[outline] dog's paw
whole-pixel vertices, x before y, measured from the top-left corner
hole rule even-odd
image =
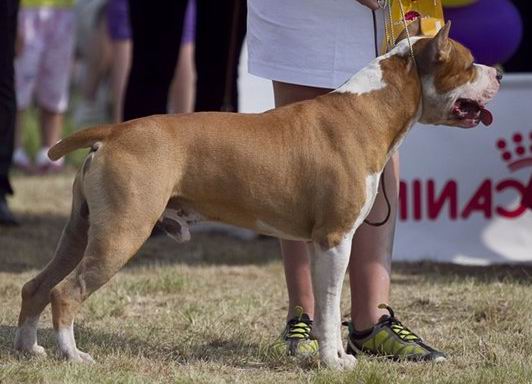
[[[356,358],[352,355],[344,353],[339,354],[335,352],[331,354],[325,354],[322,356],[320,356],[320,362],[326,367],[335,370],[347,370],[354,369],[357,362]]]
[[[29,340],[25,339],[18,331],[17,333],[14,346],[18,352],[32,356],[41,357],[46,357],[47,353],[43,347],[37,344],[36,340]]]
[[[91,356],[90,354],[83,352],[78,350],[78,353],[80,357],[81,358],[83,363],[86,363],[91,364],[95,363],[95,361]]]
[[[64,358],[68,361],[71,362],[86,364],[90,364],[95,363],[94,359],[87,353],[81,351],[77,349],[75,350],[77,351],[70,353],[63,353]]]
[[[44,347],[41,346],[37,344],[36,344],[29,347],[25,347],[21,345],[15,345],[15,348],[18,352],[32,356],[39,357],[43,357],[43,358],[47,356],[47,354],[44,348]]]

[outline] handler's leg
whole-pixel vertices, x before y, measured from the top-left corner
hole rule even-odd
[[[354,327],[358,330],[365,330],[376,324],[382,315],[387,314],[386,310],[376,308],[380,303],[389,303],[391,270],[391,261],[398,200],[399,178],[399,157],[396,153],[388,163],[381,179],[385,178],[386,193],[391,206],[390,218],[383,226],[374,227],[364,223],[357,230],[354,236],[349,269],[351,293],[351,316]],[[385,218],[388,210],[382,190],[382,182],[373,207],[368,217],[369,222],[379,222]]]
[[[312,291],[311,272],[310,261],[305,243],[297,241],[281,240],[281,248],[284,266],[289,299],[289,306],[287,318],[290,319],[296,316],[295,308],[299,306],[306,312],[312,320],[314,313],[314,297]],[[320,95],[330,92],[330,89],[319,88],[303,86],[273,81],[273,86],[275,102],[276,107],[287,105],[292,103],[315,98]]]
[[[431,347],[403,324],[399,322],[390,308],[384,309],[378,309],[379,304],[389,304],[390,298],[391,261],[398,200],[398,155],[395,155],[385,169],[384,175],[387,195],[391,205],[391,214],[388,222],[381,226],[375,227],[364,224],[360,226],[354,236],[349,270],[352,302],[351,314],[352,318],[348,346],[348,351],[352,354],[362,350],[368,353],[415,361],[427,361],[440,362],[445,360],[445,355]],[[385,218],[388,210],[381,188],[368,218],[370,222],[379,222]]]

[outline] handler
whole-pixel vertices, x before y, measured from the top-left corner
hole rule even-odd
[[[374,27],[371,10],[377,10],[377,21],[384,20],[377,0],[358,0],[359,4],[352,0],[248,0],[248,27],[249,73],[272,80],[276,107],[316,97],[337,88],[375,57],[375,44]],[[399,322],[390,307],[379,304],[389,302],[392,252],[397,208],[399,159],[397,153],[386,167],[383,175],[391,207],[390,217],[384,225],[376,227],[363,224],[354,235],[349,271],[351,294],[351,314],[347,351],[354,354],[360,351],[370,354],[419,361],[445,361],[444,354],[430,347],[415,334]],[[318,342],[312,338],[311,331],[314,308],[309,258],[305,242],[281,240],[281,246],[289,298],[288,321],[276,348],[290,354],[301,355],[317,352]],[[368,217],[368,222],[377,222],[386,217],[389,208],[380,192]],[[384,34],[380,35],[377,41],[383,41]]]

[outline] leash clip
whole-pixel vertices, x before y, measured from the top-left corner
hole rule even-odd
[[[388,0],[377,0],[377,2],[380,8],[383,9],[388,5]]]

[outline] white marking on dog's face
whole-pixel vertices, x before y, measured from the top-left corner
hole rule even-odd
[[[483,105],[493,98],[499,89],[500,84],[497,78],[497,72],[495,68],[479,64],[474,64],[476,75],[473,81],[467,83],[455,89],[451,96],[456,99],[461,98],[474,100]]]
[[[458,120],[452,112],[458,100],[470,100],[476,102],[482,107],[493,98],[498,91],[500,86],[499,80],[497,78],[497,69],[479,64],[472,64],[474,71],[474,75],[471,80],[445,93],[439,93],[436,88],[433,75],[429,75],[422,77],[423,98],[423,110],[419,121],[426,124],[466,127],[476,126],[479,121],[475,124],[471,123],[465,124],[463,120]],[[469,70],[466,67],[464,71]]]
[[[403,56],[409,54],[409,45],[407,39],[401,41],[391,50],[387,53],[378,57],[371,62],[364,68],[351,77],[348,81],[334,91],[332,92],[343,93],[350,93],[360,95],[382,89],[387,85],[384,81],[380,62],[385,59],[395,55]],[[424,37],[411,37],[411,44]]]

